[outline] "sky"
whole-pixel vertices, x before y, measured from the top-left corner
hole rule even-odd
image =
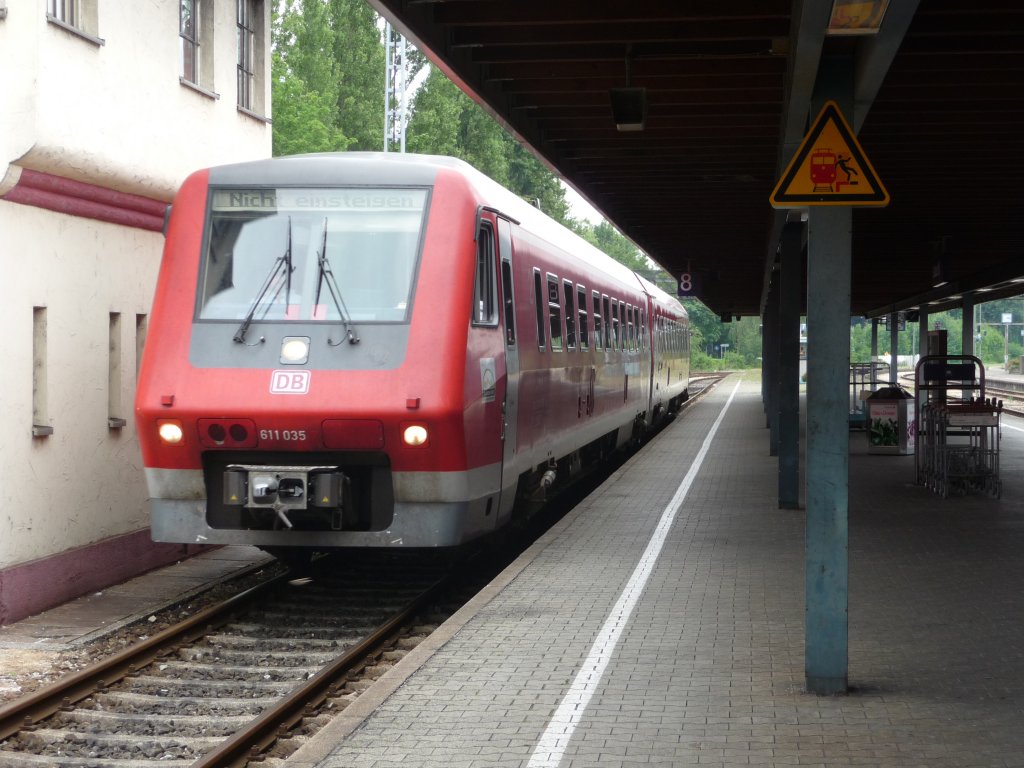
[[[573,218],[580,219],[584,219],[596,224],[602,221],[604,217],[569,186],[562,182],[566,195],[566,199],[570,206],[570,214]]]

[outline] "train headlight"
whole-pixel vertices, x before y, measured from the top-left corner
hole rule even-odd
[[[410,425],[405,428],[403,432],[403,440],[406,445],[413,447],[417,447],[426,444],[428,437],[428,432],[425,426],[419,425]]]
[[[183,439],[183,430],[180,422],[175,420],[160,420],[158,423],[158,434],[162,442],[169,445],[177,445],[182,443]]]
[[[308,361],[309,345],[310,337],[285,337],[282,342],[280,361],[281,364],[290,364],[295,365],[304,364]]]

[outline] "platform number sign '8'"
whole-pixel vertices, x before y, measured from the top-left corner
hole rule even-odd
[[[677,295],[682,297],[689,296],[694,296],[698,294],[699,290],[697,276],[693,273],[685,272],[680,275],[678,282]]]

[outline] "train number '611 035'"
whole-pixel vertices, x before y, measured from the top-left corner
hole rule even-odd
[[[306,430],[259,429],[259,440],[266,441],[301,442],[307,440],[307,434]]]

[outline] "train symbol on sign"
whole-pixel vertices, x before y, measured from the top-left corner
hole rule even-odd
[[[810,174],[814,193],[841,192],[844,186],[855,186],[859,183],[852,178],[860,173],[852,164],[850,157],[834,152],[830,148],[815,149],[811,155]],[[839,172],[843,173],[844,179],[837,179]]]
[[[311,375],[308,370],[274,370],[272,373],[270,390],[271,394],[308,394]]]

